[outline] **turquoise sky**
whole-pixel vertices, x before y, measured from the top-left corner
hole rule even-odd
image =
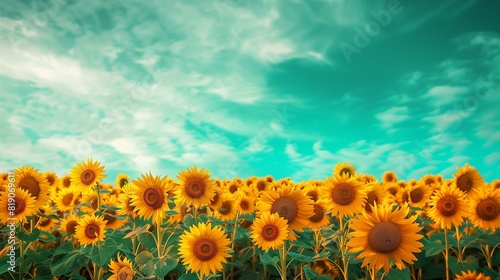
[[[419,178],[426,174],[441,174],[448,178],[467,162],[478,169],[488,182],[500,177],[500,1],[345,1],[325,0],[252,1],[234,0],[182,1],[54,1],[2,1],[0,12],[0,171],[26,165],[64,175],[78,162],[91,157],[105,164],[109,183],[122,171],[135,178],[145,171],[175,177],[179,171],[195,165],[209,169],[214,177],[225,178],[273,175],[278,178],[290,177],[295,181],[326,178],[337,162],[352,162],[359,172],[373,174],[379,179],[384,171],[392,170],[402,179]]]

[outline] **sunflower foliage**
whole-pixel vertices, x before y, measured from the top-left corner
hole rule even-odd
[[[458,169],[451,179],[438,174],[430,174],[406,181],[398,179],[394,172],[386,171],[379,180],[370,174],[360,174],[351,163],[337,163],[325,179],[295,182],[288,178],[278,179],[271,176],[227,179],[213,178],[207,169],[195,167],[166,175],[144,173],[134,179],[123,173],[109,181],[104,165],[90,158],[77,164],[66,174],[56,174],[50,171],[42,172],[30,166],[24,166],[0,175],[0,279],[253,279],[500,279],[500,180],[485,182],[478,170],[468,164]]]

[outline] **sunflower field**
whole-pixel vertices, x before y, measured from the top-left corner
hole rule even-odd
[[[135,180],[122,173],[112,183],[108,182],[105,168],[100,162],[89,159],[77,164],[65,175],[39,171],[28,165],[0,174],[0,216],[1,224],[0,279],[176,279],[189,280],[194,279],[422,279],[500,279],[500,180],[485,183],[478,170],[468,164],[458,168],[452,179],[430,174],[407,181],[399,180],[394,172],[385,172],[380,180],[371,175],[358,173],[351,163],[338,163],[326,179],[295,182],[288,178],[259,177],[224,179],[213,178],[207,169],[192,167],[170,177],[145,173]]]

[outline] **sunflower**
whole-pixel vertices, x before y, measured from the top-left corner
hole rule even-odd
[[[490,183],[490,184],[493,188],[498,189],[500,189],[500,180],[498,179],[495,180]]]
[[[41,217],[36,225],[37,228],[47,232],[51,232],[54,227],[59,223],[59,219],[55,219],[46,217]],[[54,214],[56,213],[52,208],[51,206],[46,206],[39,210],[41,213],[49,215],[50,214]]]
[[[45,172],[44,175],[49,185],[50,195],[51,200],[53,200],[56,196],[59,185],[59,179],[57,175],[53,172]]]
[[[40,173],[31,166],[17,168],[15,172],[15,187],[23,189],[27,191],[29,195],[35,199],[35,206],[36,210],[40,209],[48,203],[50,198],[49,194],[50,194],[49,184],[46,178]]]
[[[313,204],[313,215],[307,219],[309,220],[308,228],[313,229],[313,230],[322,228],[326,226],[330,223],[331,218],[330,214],[326,213],[326,210],[323,202],[317,202]]]
[[[254,189],[258,192],[262,192],[268,190],[271,184],[270,183],[266,178],[258,178],[252,185]]]
[[[332,211],[332,215],[351,216],[362,211],[366,202],[367,194],[369,191],[369,187],[358,180],[357,176],[350,176],[346,174],[340,176],[329,177],[327,178],[321,191],[321,197],[324,202],[327,209]]]
[[[127,174],[121,173],[117,176],[115,183],[115,186],[121,188],[125,186],[130,181],[130,177]]]
[[[457,168],[457,173],[453,175],[454,177],[454,185],[462,191],[468,195],[474,193],[478,192],[480,188],[484,185],[484,181],[482,177],[478,171],[473,167],[472,168],[467,162],[463,168]]]
[[[282,217],[286,219],[291,230],[289,240],[294,241],[297,237],[293,230],[301,232],[308,225],[310,216],[313,216],[313,207],[312,202],[301,190],[297,190],[292,186],[284,186],[276,191],[267,191],[262,194],[259,201],[257,202],[258,216],[262,215],[263,212],[277,213]]]
[[[367,193],[367,200],[365,206],[365,212],[369,212],[373,211],[371,209],[372,205],[376,204],[380,204],[383,203],[386,195],[386,192],[383,185],[376,183],[372,183],[369,185],[373,188]]]
[[[463,272],[459,275],[460,274],[455,274],[456,280],[491,280],[491,278],[490,276],[486,276],[482,273],[476,273],[476,271],[473,271],[467,270],[467,272],[465,271],[461,271]]]
[[[251,232],[251,236],[253,243],[266,252],[270,249],[277,249],[283,246],[289,234],[289,231],[287,221],[277,213],[270,214],[269,212],[264,212],[259,218],[255,219],[253,223]]]
[[[54,202],[55,202],[56,207],[62,212],[66,212],[67,211],[71,212],[74,211],[75,204],[75,200],[78,196],[74,188],[70,187],[68,188],[60,189]]]
[[[356,175],[356,170],[354,166],[349,163],[343,162],[344,163],[339,163],[335,165],[333,174],[331,175],[334,176],[342,176],[343,174],[347,174],[347,177],[350,177]]]
[[[112,274],[108,279],[109,280],[131,280],[134,278],[135,272],[132,265],[131,261],[125,257],[122,260],[120,256],[118,253],[117,260],[118,261],[111,260],[110,264],[108,265]]]
[[[153,217],[153,223],[158,225],[161,224],[166,215],[164,211],[168,209],[168,199],[167,192],[173,188],[173,184],[169,183],[166,176],[160,179],[158,175],[154,177],[151,173],[147,174],[141,174],[142,178],[133,181],[133,184],[137,186],[133,191],[132,198],[130,205],[135,207],[135,210],[140,218],[147,219]]]
[[[226,193],[221,196],[221,206],[214,211],[214,216],[222,220],[227,221],[234,220],[236,216],[238,210],[234,196],[229,193]]]
[[[62,177],[59,182],[59,189],[69,188],[69,187],[73,185],[71,179],[70,175],[66,175]]]
[[[126,216],[130,216],[131,218],[135,218],[137,215],[135,211],[135,206],[132,206],[131,203],[132,199],[132,195],[136,188],[136,186],[131,183],[127,183],[122,189],[122,194],[121,192],[118,196],[118,206],[120,209],[116,211],[118,215]]]
[[[320,191],[319,193],[320,187],[317,186],[311,183],[310,183],[305,187],[304,192],[313,202],[317,202],[320,198]]]
[[[102,179],[106,177],[104,166],[100,166],[100,162],[96,161],[95,163],[90,157],[87,162],[83,161],[72,168],[70,176],[72,183],[76,190],[84,194],[91,192],[94,190],[96,183],[100,183]]]
[[[265,178],[266,181],[270,183],[273,183],[274,181],[274,177],[270,175],[267,175]]]
[[[104,221],[103,217],[97,217],[93,214],[91,215],[85,215],[80,218],[75,228],[75,236],[80,244],[86,246],[90,244],[95,245],[99,241],[103,241],[105,237],[105,231],[106,221]]]
[[[212,210],[216,210],[217,209],[222,205],[222,201],[221,198],[224,192],[222,188],[218,187],[215,187],[214,190],[214,195],[211,200],[209,205],[208,205]]]
[[[434,190],[432,185],[417,184],[416,186],[413,186],[409,188],[408,193],[409,205],[412,207],[424,208],[428,201]]]
[[[37,210],[35,206],[36,204],[35,199],[31,196],[25,190],[20,188],[15,188],[15,195],[13,198],[9,196],[7,192],[2,192],[0,196],[0,220],[4,225],[13,221],[17,223],[19,222],[23,223],[27,222],[27,217],[32,215]]]
[[[106,222],[106,228],[110,228],[114,230],[118,229],[124,226],[124,224],[128,221],[127,217],[123,218],[119,218],[115,217],[119,215],[116,210],[110,208],[110,206],[115,208],[118,204],[117,199],[115,196],[111,196],[103,203],[105,207],[104,206],[105,210],[103,214],[104,215],[103,217]]]
[[[188,270],[196,273],[200,273],[204,277],[222,270],[224,264],[230,256],[229,251],[232,249],[229,247],[230,241],[225,235],[223,229],[219,226],[212,227],[210,223],[200,223],[192,226],[181,235],[180,239],[179,254],[182,261]]]
[[[427,174],[423,176],[418,180],[418,183],[429,186],[433,187],[438,184],[438,180],[436,176],[431,174]]]
[[[94,212],[98,211],[98,207],[103,201],[104,195],[102,195],[98,196],[96,191],[92,193],[88,193],[84,195],[83,196],[80,201],[82,205],[80,209],[80,210],[89,214],[96,213]],[[100,203],[98,203],[98,202],[100,198]]]
[[[386,171],[382,176],[382,182],[385,183],[396,183],[398,180],[397,175],[392,171]]]
[[[228,182],[224,187],[225,190],[230,193],[233,194],[240,190],[243,186],[239,181],[235,180]]]
[[[431,198],[429,203],[430,209],[427,210],[427,213],[432,220],[441,228],[445,228],[451,229],[453,225],[457,227],[462,224],[467,212],[467,203],[465,199],[465,194],[456,188],[452,187],[443,186],[441,190],[435,191],[434,195]]]
[[[490,229],[494,231],[500,227],[500,189],[485,189],[484,191],[475,193],[473,196],[468,196],[469,209],[469,213],[468,217],[475,227],[482,228],[480,229],[486,230]]]
[[[190,211],[190,208],[186,207],[184,204],[176,203],[175,203],[173,210],[177,212],[177,214],[171,215],[169,217],[168,223],[178,223],[183,221],[185,215]]]
[[[393,205],[374,205],[371,213],[363,212],[361,216],[355,217],[352,221],[350,227],[353,231],[349,233],[350,239],[347,244],[349,248],[349,252],[360,252],[356,259],[363,259],[362,267],[368,266],[369,268],[373,268],[377,271],[383,267],[385,272],[388,272],[391,266],[395,263],[399,270],[405,267],[404,262],[411,264],[417,260],[414,254],[420,252],[423,245],[419,240],[424,237],[419,232],[421,229],[416,221],[418,215],[409,216],[410,210],[407,204],[406,204],[393,210]]]
[[[78,217],[75,215],[69,215],[68,217],[62,220],[59,228],[61,231],[66,233],[70,235],[74,235],[76,232],[76,227],[78,224]]]
[[[244,192],[240,191],[238,192],[237,192],[235,196],[237,208],[240,214],[253,214],[255,211],[255,197],[252,195],[245,194]]]
[[[333,262],[327,258],[323,258],[325,259],[316,259],[314,264],[308,264],[318,276],[328,276],[330,280],[331,279],[338,279],[340,276],[340,272],[338,268],[335,264],[331,263]]]
[[[180,184],[176,192],[176,196],[180,203],[184,203],[188,206],[192,206],[196,208],[199,208],[204,205],[209,205],[211,200],[214,195],[214,184],[213,180],[209,180],[210,176],[209,171],[202,168],[199,171],[196,166],[195,167],[180,172],[177,177],[180,181]]]

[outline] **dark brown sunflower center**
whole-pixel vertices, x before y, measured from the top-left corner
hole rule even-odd
[[[378,253],[389,253],[394,251],[399,248],[402,241],[402,235],[397,225],[392,222],[379,222],[371,229],[368,235],[368,243],[373,250]]]
[[[313,215],[308,219],[311,221],[315,223],[319,222],[323,219],[324,215],[324,211],[323,207],[317,204],[314,204],[313,207]]]
[[[185,190],[187,195],[192,198],[198,198],[202,197],[205,193],[205,184],[203,180],[199,178],[192,178],[186,183]]]
[[[392,174],[387,174],[386,176],[386,180],[387,182],[391,182],[395,179],[394,178]]]
[[[271,224],[266,224],[262,229],[262,236],[264,240],[269,241],[275,241],[279,234],[279,230],[275,225]]]
[[[104,215],[104,218],[103,219],[107,221],[107,225],[109,225],[115,222],[116,220],[116,218],[110,215],[116,215],[116,211],[112,210],[111,210],[107,212],[110,214],[108,215],[109,214]]]
[[[407,191],[405,191],[402,196],[402,201],[403,203],[408,202],[409,202],[409,195]]]
[[[355,192],[354,187],[349,184],[345,183],[342,183],[336,187],[333,191],[332,196],[334,202],[339,205],[345,206],[350,204],[354,201],[355,197]]]
[[[272,205],[271,210],[271,214],[273,213],[277,213],[282,217],[287,220],[288,224],[292,223],[295,219],[297,216],[298,211],[297,206],[294,200],[288,197],[279,197]]]
[[[219,213],[222,215],[227,215],[231,212],[232,206],[232,204],[228,201],[224,201],[219,209]]]
[[[120,179],[120,183],[119,181],[120,187],[124,187],[128,182],[128,180],[126,179],[122,179],[124,178]]]
[[[375,192],[375,191],[371,190],[367,195],[367,200],[365,206],[365,211],[368,212],[372,212],[371,208],[372,206],[373,205],[378,203],[378,198]]]
[[[470,191],[471,190],[473,186],[473,182],[471,178],[465,174],[457,178],[457,185],[460,190],[466,193]]]
[[[161,190],[155,187],[150,187],[144,191],[143,196],[144,203],[149,207],[155,210],[160,208],[163,204],[165,197],[165,196]]]
[[[234,193],[238,190],[238,186],[234,184],[232,184],[229,189],[230,193]]]
[[[318,198],[318,194],[316,190],[313,190],[309,191],[305,194],[308,196],[315,202],[317,201],[319,197]]]
[[[413,203],[417,203],[421,201],[424,197],[424,193],[422,189],[420,188],[419,188],[412,190],[410,193],[410,198]]]
[[[88,186],[95,182],[96,177],[96,173],[93,170],[87,169],[81,175],[80,179],[83,184]]]
[[[51,220],[46,218],[43,218],[39,224],[39,225],[43,227],[48,226],[51,222]]]
[[[448,217],[453,216],[458,210],[458,203],[457,199],[451,196],[445,196],[438,200],[438,201],[436,205],[437,209],[442,216]]]
[[[55,181],[55,178],[52,176],[47,176],[46,178],[50,186],[53,186]]]
[[[69,221],[66,225],[66,231],[70,234],[74,234],[75,232],[76,227],[77,223],[76,221]]]
[[[216,192],[218,191],[214,192],[214,195],[212,199],[211,200],[211,205],[213,205],[217,204],[217,201],[218,203],[220,197],[218,192]]]
[[[72,181],[68,178],[64,178],[62,183],[63,185],[63,187],[68,188],[70,186],[71,182]]]
[[[64,206],[69,206],[72,202],[74,197],[72,193],[68,193],[70,194],[66,194],[62,199],[62,202]]]
[[[392,187],[388,189],[388,191],[391,195],[396,196],[398,191],[399,190],[395,187]]]
[[[127,200],[126,205],[128,213],[129,212],[134,212],[135,208],[135,207],[131,205],[131,200],[130,196]]]
[[[345,174],[349,175],[350,176],[351,174],[351,170],[349,168],[345,168],[341,170],[340,175]]]
[[[250,204],[249,203],[246,199],[242,199],[240,202],[240,208],[243,210],[248,210],[250,208]]]
[[[424,183],[426,185],[430,185],[434,184],[434,180],[431,178],[429,178],[425,180]]]
[[[263,181],[259,181],[257,184],[257,190],[260,191],[264,191],[266,188],[266,182]]]
[[[489,221],[496,219],[500,213],[500,206],[498,202],[494,199],[490,197],[485,199],[484,199],[479,202],[476,208],[476,212],[479,217],[484,220]]]
[[[98,226],[95,224],[88,224],[85,228],[85,236],[90,239],[97,238],[99,234],[100,230],[99,226]]]
[[[15,207],[14,211],[15,215],[19,215],[19,214],[23,213],[26,208],[26,202],[22,199],[16,197],[14,205]]]
[[[95,210],[97,210],[98,205],[97,201],[98,203],[98,199],[97,197],[93,199],[91,204],[90,207]]]
[[[19,183],[19,187],[28,192],[32,197],[36,199],[38,196],[41,190],[39,184],[39,183],[35,178],[31,177],[25,177],[21,179]]]
[[[193,247],[193,252],[196,257],[202,261],[208,261],[210,260],[217,255],[217,244],[212,240],[207,238],[203,238],[196,241]]]
[[[117,279],[120,280],[132,280],[133,278],[134,272],[132,271],[127,267],[121,267],[118,273]]]

